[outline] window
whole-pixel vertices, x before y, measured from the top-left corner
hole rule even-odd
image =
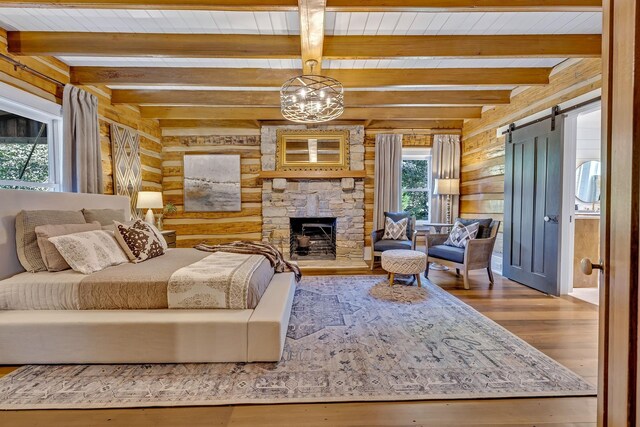
[[[12,93],[8,95],[15,95],[19,100],[8,98],[0,97],[0,188],[7,189],[21,189],[41,191],[59,191],[59,179],[58,154],[57,144],[60,139],[59,135],[60,127],[60,117],[53,116],[48,112],[34,108],[30,105],[31,95],[23,93]],[[41,105],[43,100],[35,101]]]
[[[429,218],[430,192],[431,159],[429,151],[424,149],[403,149],[402,172],[402,193],[401,206],[403,211],[411,212],[417,221],[426,222]]]

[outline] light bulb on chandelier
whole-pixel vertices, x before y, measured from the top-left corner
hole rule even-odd
[[[300,123],[318,123],[332,120],[342,115],[344,108],[344,90],[342,84],[333,78],[314,74],[313,69],[318,62],[314,60],[310,60],[305,63],[311,68],[311,74],[304,74],[293,78],[285,82],[280,90],[281,100],[281,112],[286,119]]]

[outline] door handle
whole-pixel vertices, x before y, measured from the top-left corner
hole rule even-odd
[[[558,223],[558,216],[556,215],[552,215],[554,216],[545,216],[544,219],[545,222]]]
[[[586,275],[591,275],[594,269],[604,271],[604,267],[603,264],[593,264],[589,258],[583,258],[580,263],[582,273]]]

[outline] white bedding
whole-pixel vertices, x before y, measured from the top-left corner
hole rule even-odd
[[[85,275],[71,270],[58,272],[21,273],[0,282],[0,310],[80,310],[79,297],[79,286]]]
[[[91,310],[188,308],[178,304],[169,305],[168,285],[175,272],[197,270],[201,260],[209,258],[213,261],[206,264],[208,268],[203,269],[198,276],[208,284],[222,282],[219,276],[240,277],[237,281],[246,285],[221,287],[230,298],[223,298],[224,304],[201,304],[192,308],[255,308],[274,275],[274,269],[264,256],[253,256],[234,254],[205,252],[192,249],[171,249],[164,255],[138,264],[126,263],[86,275],[70,270],[54,272],[22,273],[0,282],[0,310]],[[252,259],[253,263],[241,262],[243,268],[230,268],[233,264],[230,258]],[[180,293],[180,298],[193,299],[192,292]],[[197,296],[199,301],[209,294],[203,290]],[[192,291],[192,287],[188,286],[181,291]],[[218,287],[210,291],[218,295]],[[182,284],[192,283],[182,279]],[[234,275],[224,274],[231,271]]]

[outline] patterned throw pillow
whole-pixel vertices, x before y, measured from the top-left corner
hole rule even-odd
[[[42,258],[46,266],[48,271],[53,272],[66,270],[71,268],[56,248],[54,244],[49,241],[49,238],[88,231],[100,230],[100,222],[94,222],[89,224],[77,224],[49,225],[37,226],[35,230],[37,237],[37,242],[40,249]]]
[[[73,270],[84,274],[88,274],[102,270],[107,267],[121,264],[129,262],[127,258],[113,236],[108,232],[101,230],[95,230],[71,234],[51,237],[48,239],[56,248],[65,260]]]
[[[44,225],[71,224],[87,224],[81,211],[40,210],[23,210],[16,215],[15,220],[17,254],[20,262],[27,272],[32,272],[47,271],[47,267],[42,258],[35,231],[36,226]]]
[[[476,238],[479,228],[479,223],[476,222],[471,224],[465,225],[460,222],[461,221],[456,221],[450,233],[448,238],[445,243],[445,245],[462,248],[466,247],[469,240]]]
[[[163,255],[165,251],[162,243],[154,231],[148,224],[141,220],[137,220],[130,225],[125,224],[114,221],[115,227],[115,235],[116,239],[124,251],[132,262],[136,263],[145,261],[149,259]]]
[[[396,222],[390,218],[386,216],[383,240],[408,240],[407,236],[407,232],[408,218],[404,218]]]

